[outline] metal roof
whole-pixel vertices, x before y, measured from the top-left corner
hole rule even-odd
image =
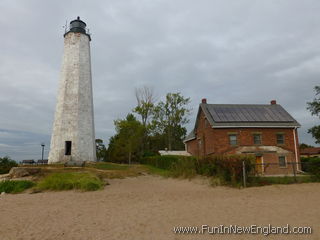
[[[260,127],[264,126],[268,127],[275,126],[300,127],[300,125],[281,105],[277,104],[266,105],[252,104],[200,104],[200,106],[204,112],[208,120],[213,127],[229,126],[233,126],[237,127],[242,126],[255,126]]]
[[[301,126],[281,105],[277,104],[263,105],[265,104],[213,104],[201,103],[199,109],[195,125],[195,127],[189,134],[185,139],[184,142],[190,141],[196,137],[194,129],[198,128],[197,127],[199,114],[201,109],[202,110],[210,124],[214,128],[237,128],[241,127],[248,128],[292,128]]]
[[[215,122],[274,122],[294,122],[294,119],[279,105],[223,105],[207,104],[206,106],[211,115]]]

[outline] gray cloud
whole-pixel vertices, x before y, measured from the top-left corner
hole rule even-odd
[[[0,4],[0,25],[2,33],[0,49],[0,124],[2,131],[0,135],[0,155],[8,154],[19,160],[23,158],[39,158],[39,143],[43,141],[49,144],[55,105],[63,47],[63,24],[79,15],[88,25],[92,34],[92,41],[91,45],[96,129],[96,136],[107,141],[114,133],[113,120],[124,117],[135,106],[134,88],[146,85],[153,86],[160,100],[167,92],[179,91],[192,99],[193,114],[188,129],[192,128],[200,99],[206,97],[209,103],[267,103],[274,98],[303,125],[299,132],[300,141],[313,144],[313,140],[306,130],[320,121],[312,116],[306,109],[306,103],[314,97],[313,87],[319,83],[320,65],[320,24],[318,20],[320,2],[313,0],[303,2],[298,0],[269,1],[237,0],[227,2],[220,0],[182,1],[112,0],[107,2],[101,1],[15,1],[3,0]],[[34,144],[31,148],[27,143]]]

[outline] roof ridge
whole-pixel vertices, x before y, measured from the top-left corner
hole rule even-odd
[[[232,105],[237,106],[242,105],[247,106],[245,105],[250,106],[282,106],[279,104],[239,104],[235,103],[229,104],[218,104],[214,103],[216,104],[208,103],[202,103],[200,104],[207,105],[213,105],[220,106],[218,105],[225,106],[234,106]]]

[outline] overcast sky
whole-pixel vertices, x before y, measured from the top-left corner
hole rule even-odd
[[[1,31],[0,50],[0,156],[8,155],[16,160],[41,158],[41,141],[46,144],[46,156],[48,155],[63,49],[63,36],[65,23],[79,16],[85,21],[92,34],[91,49],[95,114],[96,137],[108,142],[109,137],[115,133],[113,120],[125,117],[135,106],[134,89],[145,85],[153,87],[160,100],[169,92],[181,92],[185,97],[191,97],[193,110],[187,130],[191,130],[194,124],[196,111],[201,98],[207,98],[208,103],[232,103],[267,104],[274,98],[303,126],[299,129],[300,142],[314,144],[312,137],[307,133],[307,129],[320,122],[318,118],[312,117],[306,109],[306,103],[314,98],[314,85],[320,85],[320,1],[316,0],[231,0],[227,1],[223,0],[128,0],[86,1],[0,0],[0,27]]]

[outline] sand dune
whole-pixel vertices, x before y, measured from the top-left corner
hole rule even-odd
[[[71,191],[67,192],[50,192],[34,194],[0,195],[0,240],[46,240],[72,239],[79,240],[91,240],[154,239],[260,239],[320,239],[320,209],[319,205],[320,195],[320,184],[316,183],[295,185],[277,185],[265,187],[241,189],[235,189],[224,187],[213,188],[195,181],[168,179],[151,176],[144,176],[136,178],[118,179],[110,180],[111,184],[101,191],[84,193]],[[173,226],[200,226],[205,224],[211,226],[236,224],[248,227],[250,224],[279,226],[287,224],[294,226],[313,226],[313,235],[271,235],[267,238],[259,235],[221,235],[199,234],[181,235],[173,233]]]

